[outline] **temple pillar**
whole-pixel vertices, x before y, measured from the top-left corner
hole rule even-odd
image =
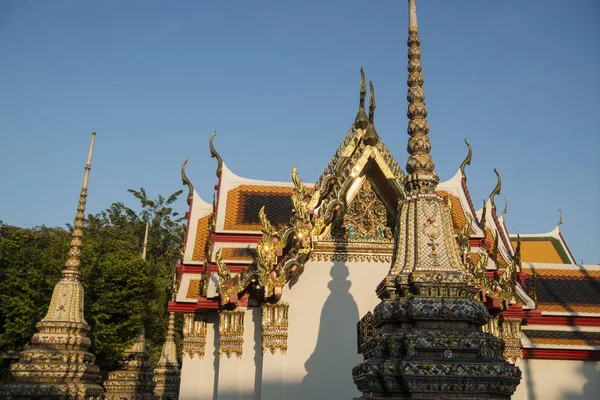
[[[272,399],[275,400],[284,398],[284,358],[287,351],[288,329],[288,314],[289,304],[280,302],[276,304],[266,304],[262,305],[261,320],[262,325],[260,334],[257,340],[262,343],[261,349],[262,353],[261,394],[261,399],[266,400]]]

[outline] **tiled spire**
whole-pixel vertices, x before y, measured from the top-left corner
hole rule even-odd
[[[407,132],[410,136],[408,143],[407,150],[410,155],[406,164],[407,176],[406,185],[409,190],[431,190],[437,186],[439,179],[434,169],[435,165],[430,155],[431,145],[427,136],[429,128],[426,118],[428,112],[424,102],[425,98],[423,87],[424,81],[422,73],[420,42],[418,31],[417,17],[415,0],[409,0],[409,17],[408,56],[408,77],[407,81],[408,89],[407,95],[408,105],[407,115],[409,119]]]
[[[84,291],[79,279],[80,274],[79,270],[83,231],[85,205],[95,136],[93,131],[73,230],[68,259],[62,274],[62,278],[55,286],[46,316],[36,326],[39,331],[32,336],[30,347],[20,353],[20,361],[10,366],[15,381],[0,387],[0,398],[3,395],[26,394],[36,398],[50,396],[63,396],[60,398],[99,398],[104,390],[95,383],[99,369],[95,364],[95,356],[87,351],[91,345],[88,335],[90,328],[84,318]]]

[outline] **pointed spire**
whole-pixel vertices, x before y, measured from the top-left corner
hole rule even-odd
[[[62,274],[63,278],[78,279],[79,275],[80,258],[82,246],[83,228],[85,216],[85,209],[87,194],[89,175],[91,168],[91,164],[96,132],[92,132],[92,136],[89,149],[80,196],[79,203],[77,209],[69,252],[69,258],[66,263]]]
[[[86,164],[83,182],[76,214],[68,258],[60,280],[54,288],[47,313],[43,319],[36,324],[37,332],[32,335],[30,347],[20,353],[20,361],[11,365],[11,372],[16,381],[0,386],[0,398],[4,398],[6,394],[26,394],[31,398],[59,397],[64,398],[99,398],[104,390],[96,384],[99,368],[94,364],[95,356],[88,352],[91,343],[88,336],[90,328],[84,318],[84,290],[79,278],[79,271],[88,183],[95,137],[95,132],[93,132]]]
[[[355,120],[354,124],[355,128],[360,129],[366,129],[368,125],[369,121],[365,109],[366,85],[365,77],[363,68],[361,66],[360,70],[361,76],[360,93],[359,108]]]
[[[374,145],[379,141],[379,137],[374,126],[374,114],[376,107],[375,97],[375,93],[372,81],[369,82],[370,92],[369,119],[369,123],[365,134],[363,139],[367,145]]]
[[[146,221],[145,233],[143,245],[142,259],[145,260],[146,260],[147,249],[148,237],[149,225],[149,221]]]
[[[423,87],[424,81],[422,71],[420,44],[418,30],[415,0],[409,0],[409,35],[407,43],[409,47],[408,54],[408,78],[407,83],[408,87],[407,99],[409,103],[407,114],[409,121],[407,132],[410,136],[407,148],[409,155],[406,168],[408,173],[406,183],[408,189],[417,191],[422,190],[428,191],[434,189],[440,180],[434,170],[435,166],[433,160],[429,154],[431,150],[431,145],[427,136],[429,128],[426,118],[428,112],[424,102],[425,98]]]

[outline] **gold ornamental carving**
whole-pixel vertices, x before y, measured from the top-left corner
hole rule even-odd
[[[233,353],[237,358],[241,358],[243,351],[244,316],[244,310],[223,310],[219,312],[219,357],[221,357],[224,353],[229,359]]]
[[[522,333],[521,326],[522,318],[514,318],[498,316],[495,316],[490,319],[486,325],[482,326],[482,330],[493,335],[498,338],[503,340],[505,344],[504,357],[507,362],[515,363],[522,358],[521,339]]]
[[[268,349],[273,355],[278,348],[282,354],[286,354],[287,350],[288,330],[288,320],[289,304],[285,303],[279,303],[275,304],[265,303],[262,307],[262,350],[263,354]]]
[[[345,215],[336,222],[332,229],[331,237],[336,240],[365,242],[378,241],[393,241],[393,235],[391,229],[388,225],[388,210],[373,189],[369,180],[365,179],[359,191],[347,209]]]
[[[206,314],[185,313],[184,316],[184,332],[182,356],[188,355],[192,359],[196,356],[203,360],[205,353],[207,326],[207,318]]]

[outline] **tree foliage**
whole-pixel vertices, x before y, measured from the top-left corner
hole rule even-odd
[[[158,360],[165,337],[168,320],[166,307],[170,294],[176,264],[180,256],[183,226],[178,215],[171,206],[182,191],[178,191],[165,198],[160,195],[155,199],[148,198],[145,189],[129,190],[139,202],[138,212],[122,203],[114,203],[101,213],[88,216],[85,223],[81,263],[82,281],[85,291],[85,319],[91,327],[92,350],[103,369],[111,369],[121,357],[124,350],[133,343],[135,336],[145,327],[146,341],[152,362]],[[35,323],[41,320],[46,313],[53,288],[60,278],[67,255],[70,233],[66,229],[41,227],[30,229],[7,226],[0,221],[0,355],[10,350],[20,350],[30,339],[35,330]],[[149,226],[146,260],[141,259],[146,222]]]

